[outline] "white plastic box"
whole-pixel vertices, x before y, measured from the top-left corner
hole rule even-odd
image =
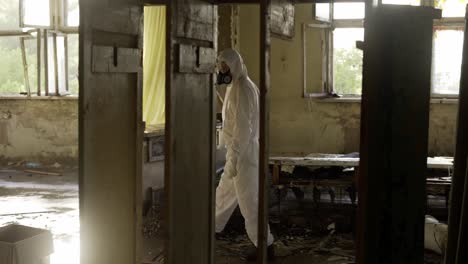
[[[8,226],[0,227],[0,264],[49,264],[49,255],[54,252],[52,235],[50,231],[31,227],[13,224]]]

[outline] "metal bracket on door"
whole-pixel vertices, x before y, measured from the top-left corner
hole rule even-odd
[[[96,73],[138,73],[141,69],[141,53],[139,49],[131,48],[125,48],[113,46],[104,46],[94,45],[92,48],[92,71]]]

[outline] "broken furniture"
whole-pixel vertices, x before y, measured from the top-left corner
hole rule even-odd
[[[315,192],[321,187],[329,190],[333,204],[334,200],[332,189],[335,188],[342,189],[347,192],[353,205],[356,200],[356,186],[359,163],[359,159],[358,155],[333,154],[313,154],[303,157],[284,156],[280,157],[270,157],[270,164],[272,167],[272,184],[279,188],[286,187],[297,188],[295,187],[313,186]],[[447,203],[450,191],[451,179],[451,175],[453,168],[453,158],[449,157],[427,157],[427,169],[447,171],[446,177],[433,177],[429,174],[426,183],[428,194],[441,195],[445,195]],[[305,178],[292,175],[286,178],[282,170],[291,172],[293,168],[298,166],[320,168],[328,167],[345,168],[354,168],[354,175],[350,175],[346,173],[337,173],[340,175],[335,175],[328,177],[311,177]],[[314,194],[314,198],[319,197]],[[315,199],[316,203],[319,200]]]
[[[49,264],[49,255],[54,252],[53,241],[52,235],[50,231],[21,225],[12,224],[12,225],[5,226],[0,228],[0,263],[5,264]]]

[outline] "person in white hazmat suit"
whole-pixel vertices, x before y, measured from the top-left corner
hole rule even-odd
[[[245,226],[248,237],[257,247],[258,195],[259,147],[259,91],[257,87],[248,76],[246,67],[239,53],[231,48],[221,52],[217,60],[218,73],[217,84],[228,84],[222,110],[223,120],[223,127],[221,135],[221,142],[227,149],[225,168],[216,191],[216,233],[222,232],[229,219],[238,204],[245,221]],[[268,226],[268,258],[274,258],[273,244],[273,237]],[[247,256],[249,260],[256,260],[256,250],[252,250]]]

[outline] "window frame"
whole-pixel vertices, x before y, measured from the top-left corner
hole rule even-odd
[[[60,13],[60,17],[57,22],[56,28],[65,33],[72,33],[70,34],[78,33],[79,26],[69,26],[67,25],[68,15],[68,4],[70,0],[54,0],[60,2],[57,4],[57,8],[59,15]]]
[[[465,18],[455,17],[444,17],[440,19],[435,19],[434,22],[433,30],[464,30],[465,26]],[[456,99],[459,97],[459,93],[455,94],[448,94],[438,93],[434,92],[432,85],[432,81],[431,84],[431,98],[441,99],[440,98]],[[460,64],[460,68],[461,70],[461,66]]]
[[[334,19],[334,3],[361,3],[365,4],[365,0],[352,0],[352,1],[328,3],[329,5],[329,19],[322,19],[316,15],[316,7],[314,10],[314,17],[317,23],[306,24],[305,28],[325,28],[329,30],[324,30],[325,34],[323,42],[328,43],[322,49],[325,54],[322,57],[322,74],[323,78],[322,87],[322,93],[311,93],[307,92],[306,63],[306,47],[307,43],[304,39],[303,47],[304,51],[304,91],[303,93],[305,98],[313,98],[336,97],[359,98],[361,94],[345,94],[337,96],[334,85],[334,66],[333,62],[334,58],[334,47],[333,38],[334,40],[333,31],[337,28],[364,28],[364,18],[360,19]],[[305,40],[305,30],[303,29],[303,34]]]
[[[331,29],[329,32],[330,36],[325,37],[330,43],[327,49],[323,49],[323,52],[329,55],[322,56],[322,65],[326,64],[322,69],[328,77],[323,79],[325,80],[322,86],[322,93],[307,93],[306,66],[306,42],[304,39],[304,98],[311,98],[335,97],[354,98],[360,98],[362,95],[344,94],[337,96],[335,94],[333,67],[334,50],[333,39],[333,30],[336,28],[364,28],[365,17],[362,19],[333,19],[334,11],[333,4],[342,2],[351,3],[365,3],[365,0],[350,0],[348,1],[338,1],[329,3],[329,18],[328,20],[317,17],[316,8],[314,8],[314,17],[317,22],[305,25],[308,27],[316,27],[325,26]],[[460,30],[465,28],[465,17],[443,17],[440,19],[434,19],[434,30]],[[446,94],[434,92],[432,85],[431,88],[431,98],[437,99],[441,99],[445,98],[450,99],[457,99],[460,94]],[[437,8],[435,5],[435,1],[426,1],[422,0],[421,5]],[[381,0],[379,0],[376,5],[384,5]],[[305,39],[305,26],[302,33]],[[357,42],[355,46],[359,46]],[[328,60],[323,59],[328,57]],[[365,14],[367,13],[365,9]]]
[[[23,68],[24,80],[24,88],[27,92],[25,97],[22,93],[12,95],[19,98],[31,98],[33,95],[50,97],[53,96],[66,96],[77,97],[77,95],[70,93],[68,70],[69,65],[68,60],[68,35],[73,34],[79,34],[79,27],[66,26],[67,11],[67,7],[68,0],[49,0],[50,6],[50,26],[30,25],[24,23],[24,0],[19,0],[19,24],[20,30],[0,31],[0,37],[18,37],[21,44],[25,38],[33,38],[37,39],[37,73],[36,88],[34,92],[33,83],[29,79],[26,75],[29,70],[27,60],[24,55],[26,51],[24,45],[20,45]],[[64,39],[64,79],[65,86],[61,92],[55,80],[55,91],[49,91],[49,63],[53,63],[55,78],[57,78],[59,70],[57,66],[59,64],[57,60],[58,46],[57,36],[62,36]],[[0,98],[5,97],[11,98],[12,94],[0,94]],[[49,54],[50,50],[53,52],[52,61],[49,60]],[[52,37],[52,47],[49,47],[49,38]]]
[[[329,70],[328,68],[330,64],[329,61],[331,59],[329,55],[330,41],[333,41],[329,38],[330,34],[329,33],[332,29],[330,25],[318,23],[309,23],[311,24],[304,23],[302,28],[303,32],[303,68],[303,98],[320,98],[327,97],[329,93],[329,81],[330,75],[328,74]],[[308,83],[307,82],[307,41],[306,32],[311,29],[320,29],[322,37],[321,47],[322,53],[322,72],[321,93],[311,93],[307,92]]]

